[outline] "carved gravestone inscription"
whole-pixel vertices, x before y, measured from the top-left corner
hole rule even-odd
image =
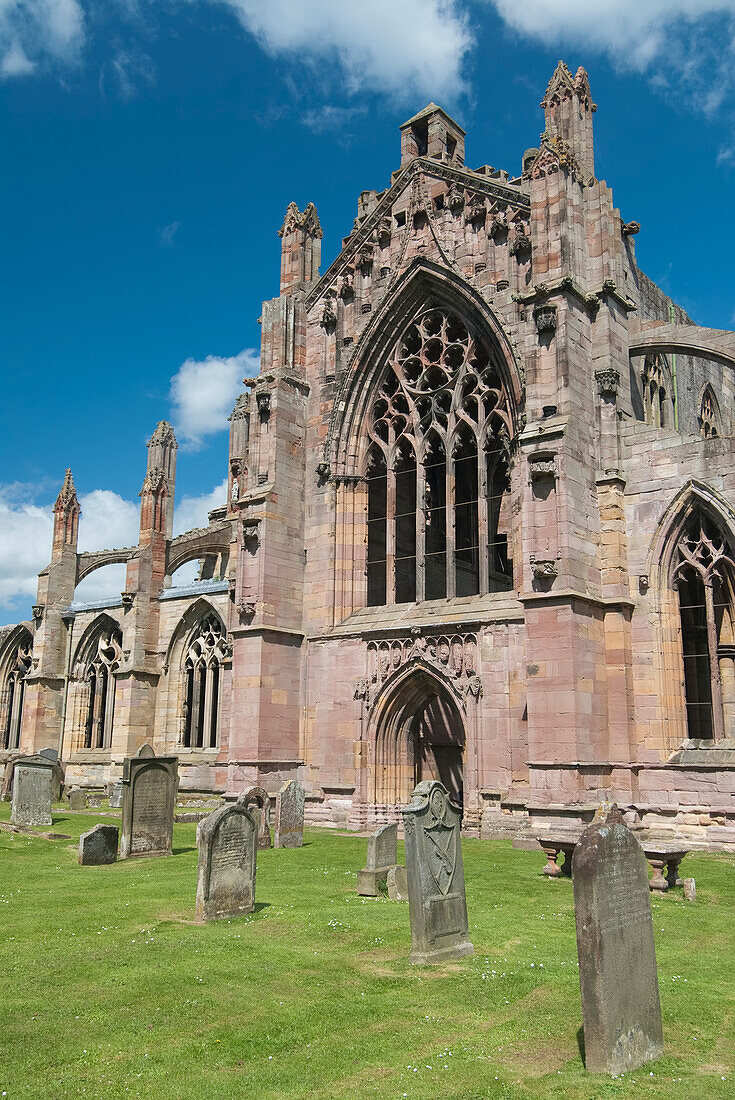
[[[258,829],[257,810],[246,806],[245,799],[248,792],[244,792],[234,804],[227,805],[215,811],[200,822],[197,829],[197,843],[199,852],[195,919],[200,922],[226,918],[253,911],[254,906]]]
[[[52,789],[54,764],[43,756],[38,755],[24,757],[16,761],[13,773],[13,781],[10,820],[12,824],[31,826],[48,826],[52,824]]]
[[[178,757],[157,757],[149,745],[143,745],[135,756],[124,760],[123,781],[122,826],[120,841],[120,859],[136,856],[154,856],[171,854],[174,810],[178,781]]]
[[[297,780],[289,780],[282,786],[277,795],[276,800],[275,848],[300,847],[303,843],[303,834],[305,791]]]
[[[613,813],[604,821],[597,822],[585,831],[575,849],[572,866],[586,1067],[590,1072],[605,1072],[617,1075],[640,1066],[663,1053],[663,1038],[646,857],[637,839]]]
[[[78,855],[78,863],[82,865],[103,865],[113,863],[117,860],[118,836],[118,826],[98,824],[80,836]]]
[[[470,954],[474,950],[469,937],[460,834],[461,808],[450,799],[445,787],[439,781],[427,780],[418,784],[413,793],[411,803],[401,808],[404,824],[411,941],[410,962],[415,963],[433,963]]]
[[[397,864],[397,824],[393,823],[382,826],[368,837],[367,864],[364,869],[358,872],[357,883],[357,894],[363,896],[378,896],[380,889],[381,883],[386,882],[388,871]]]
[[[270,826],[270,797],[267,791],[262,787],[254,786],[244,792],[244,805],[252,810],[256,816],[258,824],[258,832],[257,845],[258,849],[270,849],[272,845]]]

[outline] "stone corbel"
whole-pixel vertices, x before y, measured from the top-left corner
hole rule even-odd
[[[331,475],[331,467],[330,463],[326,461],[323,461],[317,464],[316,471],[317,475],[320,480],[325,481],[329,479]]]
[[[121,592],[121,599],[123,608],[126,612],[131,609],[133,605],[135,597],[135,592],[127,591]]]
[[[259,391],[256,391],[256,400],[258,412],[261,420],[265,420],[269,417],[271,409],[271,393],[267,390],[263,390]]]
[[[327,333],[333,333],[337,324],[337,315],[332,298],[325,299],[322,315],[320,322],[322,326]]]
[[[595,378],[597,385],[599,396],[603,399],[614,403],[616,399],[620,380],[620,375],[618,370],[610,367],[601,369],[595,372]]]
[[[35,624],[40,624],[43,618],[45,608],[44,605],[35,604],[32,608],[32,613]]]
[[[553,581],[558,575],[558,569],[557,562],[552,559],[548,559],[536,558],[532,556],[530,562],[533,576],[535,581],[549,582]]]
[[[556,481],[557,475],[556,461],[554,455],[538,455],[529,457],[529,483],[533,484],[548,480],[552,480]]]
[[[554,334],[557,327],[557,306],[547,302],[543,302],[536,305],[533,310],[533,318],[539,335]]]

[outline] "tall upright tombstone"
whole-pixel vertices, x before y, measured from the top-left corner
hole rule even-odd
[[[10,822],[13,824],[27,826],[48,826],[52,824],[52,790],[54,762],[39,754],[16,759],[13,772]]]
[[[586,1067],[589,1072],[605,1072],[616,1075],[633,1070],[663,1053],[663,1039],[647,863],[641,845],[623,823],[617,810],[595,822],[584,832],[574,851],[572,869]]]
[[[288,780],[278,792],[276,799],[276,815],[274,847],[281,848],[299,847],[303,845],[303,835],[305,792],[297,780]]]
[[[171,854],[175,803],[178,784],[178,758],[174,756],[156,756],[150,745],[143,745],[134,756],[125,758],[123,769],[123,790],[122,821],[120,841],[120,859],[138,856],[157,856]]]
[[[473,946],[469,939],[467,910],[460,835],[461,809],[449,796],[447,789],[438,781],[428,780],[417,784],[409,806],[400,808],[404,825],[411,940],[410,962],[417,964],[435,963],[473,953]]]
[[[252,809],[253,813],[257,815],[258,828],[257,849],[269,849],[273,846],[270,829],[270,796],[264,788],[258,786],[254,786],[243,792],[243,802],[245,806]]]
[[[243,792],[235,803],[230,803],[216,810],[201,821],[197,828],[198,868],[195,919],[200,922],[227,918],[250,912],[254,909],[258,826],[257,810],[246,805],[247,792]]]

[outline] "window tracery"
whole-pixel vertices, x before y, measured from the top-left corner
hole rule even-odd
[[[711,386],[707,385],[702,395],[698,420],[700,432],[704,438],[716,437],[721,434],[720,415],[717,400]]]
[[[85,728],[84,747],[88,749],[105,749],[111,747],[114,716],[115,694],[116,683],[114,674],[119,668],[122,652],[122,635],[119,629],[109,629],[100,633],[91,657],[86,674],[89,690],[87,713]]]
[[[190,748],[215,748],[219,743],[219,738],[222,684],[222,666],[231,656],[231,645],[227,639],[224,625],[216,614],[208,614],[198,622],[184,655],[184,706],[183,745]]]
[[[20,639],[12,651],[6,667],[2,689],[2,748],[11,750],[19,748],[22,722],[26,678],[32,667],[32,638],[28,635]]]
[[[454,312],[444,308],[428,307],[406,328],[389,361],[371,409],[366,473],[368,490],[367,604],[376,605],[472,595],[509,588],[513,580],[508,545],[508,451],[512,425],[509,397],[500,372],[487,347]]]
[[[644,419],[646,423],[654,427],[671,427],[670,411],[673,407],[668,396],[668,365],[664,356],[660,354],[646,356],[642,376],[642,381],[644,412]]]
[[[692,516],[683,533],[676,548],[674,579],[679,598],[688,732],[691,739],[709,739],[735,735],[735,636],[733,632],[733,579],[735,575],[735,558],[729,544],[717,526],[701,511]]]

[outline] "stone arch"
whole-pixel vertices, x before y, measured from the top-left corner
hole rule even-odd
[[[176,747],[190,749],[214,749],[219,746],[223,698],[225,691],[225,669],[231,668],[232,646],[222,614],[209,600],[201,596],[184,612],[171,637],[164,666],[164,672],[168,677],[168,696],[175,709]]]
[[[20,748],[25,692],[25,679],[32,668],[33,633],[30,624],[21,623],[8,631],[0,649],[0,748],[13,751]]]
[[[712,384],[707,382],[702,389],[699,400],[698,422],[701,434],[705,438],[721,436],[723,431],[722,424],[722,416],[719,403]]]
[[[72,751],[110,749],[112,744],[115,705],[116,677],[123,655],[122,647],[123,637],[121,624],[111,615],[104,613],[95,617],[85,630],[77,645],[72,662],[69,689],[69,704],[71,720]]]
[[[425,778],[441,779],[454,798],[462,799],[464,783],[464,756],[468,741],[466,700],[448,675],[421,657],[409,662],[384,683],[374,698],[367,729],[369,775],[365,793],[369,821],[378,822],[398,819],[398,806],[407,803],[417,782]]]
[[[690,737],[701,739],[735,737],[735,646],[732,641],[735,616],[735,510],[714,488],[692,478],[675,496],[659,521],[649,549],[648,566],[654,606],[654,658],[660,695],[664,745],[671,753]],[[697,722],[697,707],[709,709],[707,723]]]

